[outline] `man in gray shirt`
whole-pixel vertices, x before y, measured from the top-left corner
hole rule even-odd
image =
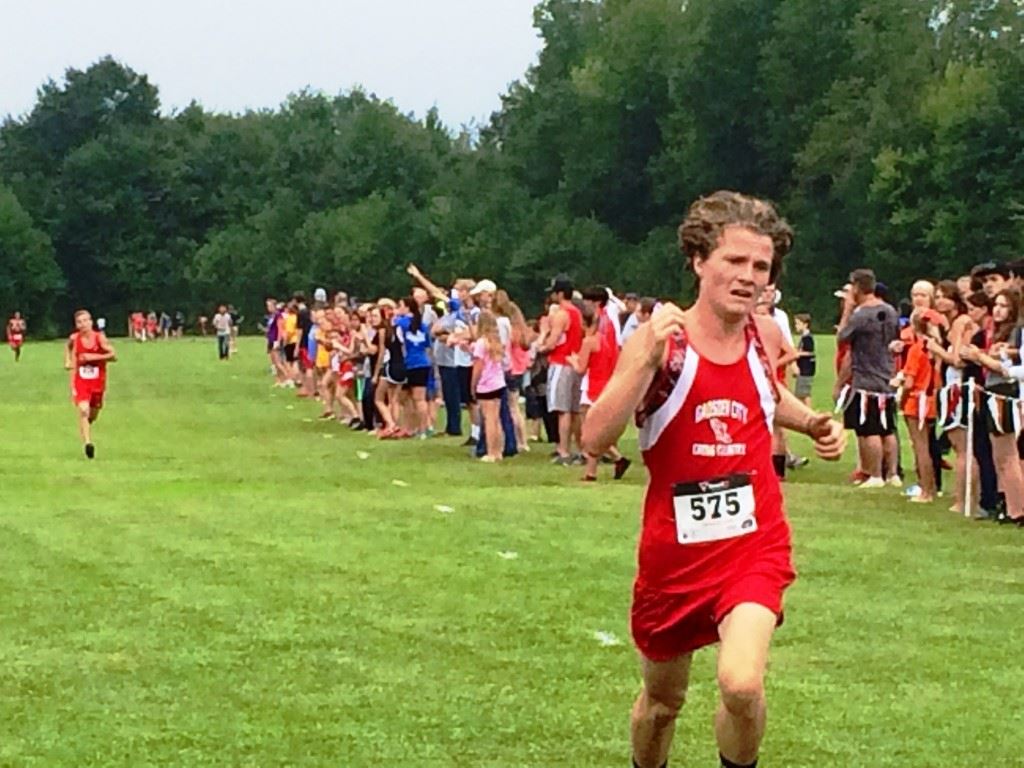
[[[875,295],[876,277],[870,269],[857,269],[850,276],[850,287],[845,300],[837,341],[849,342],[852,367],[852,382],[844,416],[845,426],[857,434],[862,470],[870,477],[860,485],[864,488],[877,488],[889,484],[899,486],[901,481],[897,472],[898,445],[895,433],[896,407],[893,389],[890,383],[895,374],[895,361],[888,345],[899,336],[898,315],[894,309]]]

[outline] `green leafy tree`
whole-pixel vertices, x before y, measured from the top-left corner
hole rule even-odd
[[[8,314],[17,310],[48,327],[51,321],[47,311],[51,306],[56,293],[64,287],[60,271],[54,258],[52,245],[48,237],[33,225],[32,219],[9,187],[0,186],[0,312]]]

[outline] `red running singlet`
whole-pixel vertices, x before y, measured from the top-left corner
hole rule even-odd
[[[701,357],[682,335],[669,343],[668,362],[656,377],[638,414],[641,450],[649,472],[632,612],[632,632],[640,651],[651,660],[664,661],[718,641],[717,626],[739,603],[758,603],[781,616],[783,591],[794,579],[789,526],[784,514],[781,489],[772,464],[772,430],[777,394],[772,372],[753,318],[746,329],[747,352],[733,364],[719,365]]]
[[[70,340],[73,346],[73,362],[74,366],[73,381],[74,403],[89,402],[92,408],[101,408],[106,382],[106,361],[96,362],[79,362],[79,356],[86,353],[96,354],[104,351],[104,346],[101,341],[101,334],[94,332],[92,336],[92,343],[87,345],[79,332],[71,335]]]

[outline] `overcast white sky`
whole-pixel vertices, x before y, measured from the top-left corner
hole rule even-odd
[[[83,69],[107,53],[145,75],[158,87],[164,112],[184,107],[195,97],[207,110],[236,112],[249,108],[277,107],[288,95],[308,85],[332,95],[357,84],[421,118],[433,104],[452,128],[472,120],[483,121],[499,106],[499,95],[535,61],[541,43],[532,27],[533,0],[135,0],[0,0],[0,116],[28,112],[35,102],[36,90],[48,77],[59,81],[68,66]]]

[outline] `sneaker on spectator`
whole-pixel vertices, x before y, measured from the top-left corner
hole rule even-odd
[[[862,489],[874,489],[886,487],[886,481],[880,477],[870,477],[861,483],[858,487]]]
[[[886,482],[892,487],[897,488],[903,488],[903,483],[902,479],[897,473],[889,478]]]
[[[557,454],[552,458],[551,463],[558,466],[570,466],[573,462],[573,457],[568,455],[562,456]]]
[[[868,479],[869,479],[869,475],[860,470],[856,470],[850,474],[849,481],[855,485],[859,485]]]
[[[904,495],[910,497],[916,496],[920,494],[921,490],[919,485],[915,484],[915,485],[910,486],[904,490]]]

